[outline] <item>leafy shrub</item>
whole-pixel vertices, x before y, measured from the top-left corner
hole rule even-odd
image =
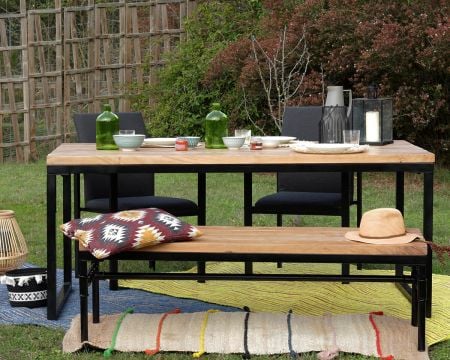
[[[251,0],[245,1],[222,1],[214,0],[212,1],[200,1],[194,14],[186,21],[185,26],[187,34],[187,40],[180,43],[177,50],[170,53],[166,59],[166,64],[158,73],[158,83],[153,85],[134,84],[140,94],[134,98],[134,108],[138,109],[143,112],[150,121],[149,130],[153,136],[203,135],[204,119],[210,108],[211,103],[218,101],[222,103],[222,109],[228,113],[229,104],[234,104],[238,98],[229,86],[229,76],[223,76],[212,84],[207,85],[202,81],[213,57],[219,51],[251,30],[259,16],[261,8],[258,1]],[[149,107],[149,98],[154,105]]]

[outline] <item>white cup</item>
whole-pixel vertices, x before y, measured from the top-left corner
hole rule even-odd
[[[359,145],[360,137],[360,130],[343,130],[343,143],[346,144],[350,144]]]

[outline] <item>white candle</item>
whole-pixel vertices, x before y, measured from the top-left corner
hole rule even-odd
[[[380,140],[380,115],[378,111],[367,111],[365,115],[365,122],[366,138],[366,142],[379,142]]]

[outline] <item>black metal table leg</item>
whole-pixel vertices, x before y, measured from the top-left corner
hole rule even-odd
[[[358,226],[359,228],[362,215],[362,174],[361,172],[357,172],[357,187],[356,191],[357,195],[356,196],[357,216],[357,228]]]
[[[57,320],[57,291],[56,268],[56,235],[55,231],[56,217],[56,176],[48,174],[47,177],[47,284],[47,318],[50,320]]]
[[[252,226],[252,172],[244,172],[244,226]],[[247,261],[245,264],[245,274],[252,274],[253,270],[253,266],[252,262]]]
[[[244,226],[252,226],[252,173],[246,172],[244,174]]]
[[[396,171],[396,207],[403,215],[404,213],[404,172],[402,172],[398,171],[397,173]]]
[[[116,212],[118,209],[118,174],[117,173],[113,174],[110,174],[110,191],[109,206],[111,212]],[[111,272],[118,272],[118,260],[109,260],[109,268]],[[111,279],[109,285],[110,290],[118,290],[118,280],[114,279]]]
[[[64,262],[63,267],[63,272],[64,284],[71,284],[72,278],[72,239],[65,236],[63,240],[63,258]],[[71,175],[63,175],[63,223],[70,221],[72,216],[72,206],[71,179]]]
[[[71,240],[67,238],[63,238],[63,287],[58,291],[57,276],[56,277],[57,267],[57,246],[56,241],[57,239],[55,230],[56,228],[56,200],[57,186],[55,174],[47,174],[47,320],[56,320],[65,302],[71,291],[72,286],[71,281],[72,261],[71,254]],[[63,175],[63,217],[64,221],[69,221],[71,214],[71,186],[70,175]]]
[[[341,206],[342,215],[341,220],[341,227],[350,227],[350,197],[351,195],[349,191],[350,183],[350,178],[351,174],[346,172],[341,172],[341,187],[342,191]],[[341,272],[343,276],[348,276],[350,273],[350,264],[346,263],[342,263],[341,268]],[[343,284],[348,284],[350,283],[344,280]]]
[[[198,178],[197,182],[198,190],[197,189],[198,195],[198,205],[200,213],[199,212],[198,219],[198,225],[206,225],[206,173],[204,172],[199,172],[197,178]]]
[[[81,174],[78,173],[74,174],[74,186],[73,184],[74,190],[74,218],[80,218],[81,216],[81,198],[80,179],[80,175]],[[78,278],[78,258],[79,254],[78,243],[74,241],[74,257],[75,261],[74,266],[74,274],[75,278]]]
[[[433,241],[433,175],[434,175],[433,171],[424,173],[424,180],[423,219],[423,234],[425,239],[429,241]],[[426,312],[426,316],[430,318],[432,315],[432,252],[430,246],[428,247],[427,264],[427,271],[426,275],[427,285],[427,295]]]

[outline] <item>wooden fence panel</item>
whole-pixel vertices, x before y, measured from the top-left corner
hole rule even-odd
[[[62,44],[61,21],[61,8],[50,9],[29,10],[27,14],[28,24],[28,46],[29,98],[30,148],[31,158],[36,159],[40,153],[46,153],[65,140],[63,110],[62,83]]]
[[[0,16],[0,50],[1,54],[0,71],[1,76],[0,81],[0,123],[1,127],[0,140],[0,161],[3,162],[3,159],[15,159],[19,162],[29,161],[29,137],[28,108],[27,99],[28,91],[27,66],[26,35],[26,5],[24,0],[20,1],[20,12],[9,16]]]
[[[196,5],[196,0],[119,0],[96,4],[94,0],[79,1],[80,6],[61,7],[61,0],[55,0],[53,9],[27,9],[27,0],[20,0],[20,10],[15,13],[0,14],[0,162],[9,161],[26,162],[45,154],[62,142],[72,140],[74,132],[72,116],[77,112],[99,112],[103,103],[109,102],[115,111],[130,111],[129,84],[156,81],[155,70],[164,64],[164,54],[171,51],[185,38],[183,20],[191,14]]]

